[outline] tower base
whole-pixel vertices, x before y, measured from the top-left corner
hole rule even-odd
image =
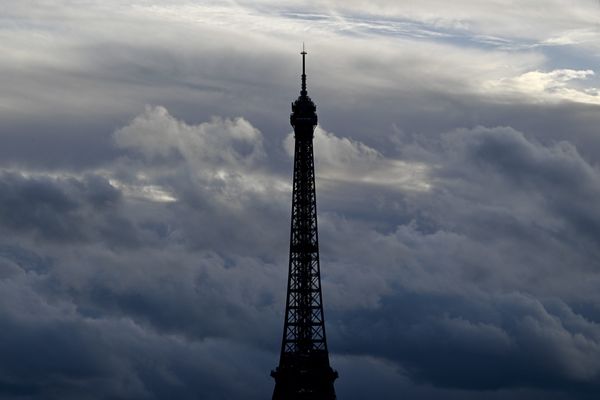
[[[329,364],[328,356],[326,352],[316,352],[309,355],[301,355],[285,354],[278,368],[270,373],[275,380],[275,385],[272,400],[335,400],[336,396],[333,383],[339,374],[331,368]]]

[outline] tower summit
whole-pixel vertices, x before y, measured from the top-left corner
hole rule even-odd
[[[279,366],[270,374],[276,381],[272,400],[336,400],[333,382],[339,375],[330,366],[325,332],[320,275],[313,147],[314,130],[317,124],[316,106],[307,94],[306,85],[305,60],[306,52],[303,47],[302,56],[302,83],[300,95],[292,104],[292,112],[289,120],[294,129],[295,141],[289,267],[284,327]]]

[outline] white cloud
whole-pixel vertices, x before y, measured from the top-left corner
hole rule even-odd
[[[226,119],[214,116],[210,121],[194,125],[190,125],[171,116],[163,106],[149,107],[126,126],[117,130],[114,134],[114,140],[117,146],[129,152],[131,157],[124,159],[119,171],[127,176],[130,181],[125,182],[117,176],[112,178],[122,186],[128,188],[124,193],[135,192],[141,197],[152,197],[161,201],[171,201],[177,198],[177,191],[195,191],[201,188],[209,188],[231,207],[240,201],[240,196],[256,194],[262,196],[288,193],[291,184],[266,170],[266,157],[262,134],[246,120],[242,118]]]
[[[344,137],[339,137],[317,126],[315,130],[314,149],[317,178],[327,185],[327,181],[342,182],[349,184],[363,183],[384,186],[392,189],[414,191],[424,191],[430,189],[431,184],[427,177],[430,169],[426,164],[386,158],[383,154],[361,142]],[[294,149],[294,139],[293,134],[289,134],[284,141],[284,146],[289,155],[293,157]]]
[[[525,96],[532,102],[536,103],[566,101],[591,104],[600,105],[600,96],[597,95],[598,88],[579,88],[572,85],[572,81],[583,81],[595,75],[594,71],[588,70],[559,69],[547,72],[539,71],[531,71],[512,78],[503,78],[495,80],[491,80],[484,83],[483,88],[484,92],[493,96],[498,96],[499,99],[512,99]]]
[[[192,126],[178,120],[171,116],[163,106],[147,107],[144,113],[136,117],[129,125],[116,131],[114,136],[117,146],[122,148],[140,152],[147,158],[177,156],[183,157],[186,161],[199,167],[204,163],[209,163],[214,166],[245,168],[255,165],[265,157],[261,133],[243,118],[232,119],[223,119],[215,117],[211,121]]]
[[[136,199],[140,199],[158,202],[163,202],[167,203],[177,201],[177,199],[173,193],[158,185],[131,185],[121,182],[116,179],[112,178],[108,180],[112,186],[122,191],[123,195]]]
[[[484,83],[538,69],[552,68],[554,56],[544,53],[543,46],[568,45],[593,41],[596,30],[585,14],[590,8],[581,1],[556,17],[556,11],[566,7],[563,2],[553,2],[542,12],[549,18],[539,18],[539,7],[527,1],[515,12],[502,1],[487,3],[464,1],[450,7],[436,0],[409,4],[393,2],[359,2],[319,2],[311,8],[299,7],[293,3],[239,3],[232,4],[176,2],[166,4],[135,2],[117,7],[91,2],[84,7],[37,8],[34,15],[16,4],[6,14],[30,23],[0,28],[0,41],[4,57],[0,62],[0,71],[5,76],[0,93],[0,111],[7,115],[73,114],[128,115],[148,103],[206,104],[216,108],[236,108],[232,115],[245,115],[266,100],[253,98],[258,87],[279,93],[287,89],[284,71],[291,71],[293,44],[306,40],[310,51],[320,55],[313,65],[320,69],[319,77],[312,81],[337,94],[340,103],[358,101],[358,97],[385,96],[388,101],[399,96],[397,91],[487,95],[478,90]],[[587,55],[571,68],[589,68],[597,63],[592,53]],[[218,115],[229,115],[220,109],[211,113]],[[147,29],[159,25],[161,30]],[[531,29],[532,23],[541,29]],[[180,40],[184,36],[195,40]]]

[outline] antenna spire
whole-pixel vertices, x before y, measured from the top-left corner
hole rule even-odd
[[[305,46],[303,41],[303,48],[301,53],[302,57],[302,86],[301,93],[302,97],[307,95],[306,84],[305,62],[305,57],[307,53],[305,50]]]

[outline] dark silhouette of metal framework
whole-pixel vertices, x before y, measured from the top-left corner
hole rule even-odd
[[[314,130],[317,124],[316,106],[307,94],[306,86],[305,59],[306,51],[302,50],[302,86],[299,98],[292,104],[292,112],[290,119],[295,135],[295,146],[288,285],[283,336],[279,366],[270,374],[276,381],[272,400],[334,400],[336,397],[333,382],[339,376],[330,366],[325,332],[320,273],[313,147]]]

